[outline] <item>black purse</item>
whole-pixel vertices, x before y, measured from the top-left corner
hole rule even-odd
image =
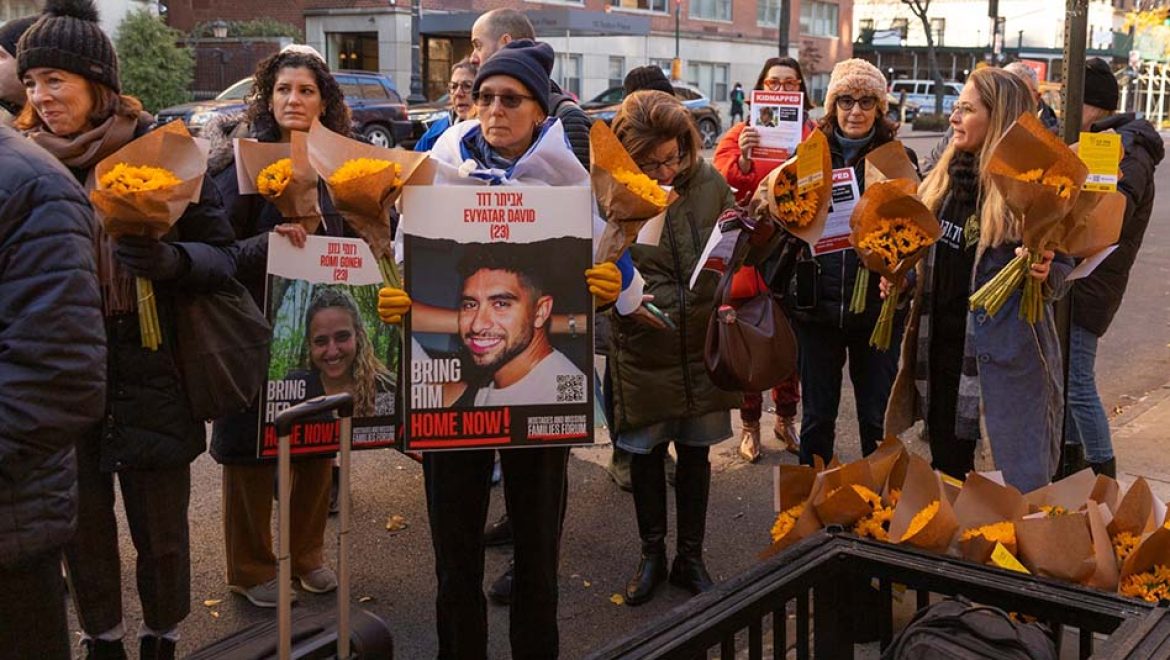
[[[227,286],[215,292],[177,295],[174,302],[175,318],[176,353],[175,360],[180,373],[183,387],[194,417],[201,420],[214,419],[245,410],[254,402],[265,383],[272,330],[270,325],[246,288],[234,279]]]

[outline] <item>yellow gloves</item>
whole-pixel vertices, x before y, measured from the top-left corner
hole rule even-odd
[[[379,290],[378,305],[378,314],[383,322],[389,324],[401,324],[403,317],[410,309],[412,302],[410,298],[404,290],[390,287],[383,287]]]
[[[600,307],[612,304],[619,297],[621,290],[621,272],[613,262],[604,262],[593,266],[585,271],[586,281],[590,292],[595,298],[595,306]]]

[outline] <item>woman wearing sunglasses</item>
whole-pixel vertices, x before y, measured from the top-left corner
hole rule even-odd
[[[737,204],[746,205],[762,179],[782,162],[753,157],[753,148],[759,146],[760,138],[757,130],[741,121],[731,127],[718,144],[714,157],[714,165],[735,191]],[[787,57],[768,58],[761,69],[754,90],[804,92],[804,107],[806,115],[802,139],[816,129],[816,125],[806,114],[814,106],[807,92],[800,64],[795,59]],[[800,400],[799,377],[795,374],[771,391],[776,408],[776,422],[772,434],[792,453],[799,452],[794,421]],[[749,392],[744,394],[741,418],[743,428],[739,453],[744,460],[754,463],[761,455],[761,426],[763,398],[760,392]],[[732,289],[733,298],[742,299],[753,297],[766,284],[754,268],[745,266],[736,274]],[[767,268],[767,272],[779,272],[785,269]],[[777,280],[786,282],[787,278],[782,277]]]
[[[424,152],[430,150],[441,135],[452,125],[473,117],[475,113],[475,107],[472,100],[472,88],[478,67],[467,59],[463,59],[452,67],[451,77],[447,87],[450,110],[446,115],[434,121],[414,146],[414,151]]]
[[[848,357],[850,377],[853,383],[862,453],[867,455],[877,447],[883,436],[883,416],[897,370],[903,313],[894,321],[895,335],[888,350],[881,352],[868,344],[880,310],[879,277],[870,278],[864,314],[849,313],[849,305],[860,264],[853,249],[820,256],[797,265],[795,290],[813,292],[813,299],[794,309],[793,318],[800,348],[800,375],[803,403],[800,448],[801,463],[812,464],[815,455],[828,462],[833,454],[843,369]],[[875,66],[857,58],[838,63],[833,69],[825,101],[826,111],[818,127],[827,136],[834,169],[852,167],[860,189],[864,189],[864,157],[872,150],[894,139],[897,127],[885,117],[887,110],[887,81]],[[914,152],[906,150],[912,162],[918,163]]]
[[[572,152],[559,119],[550,116],[550,75],[556,55],[550,46],[525,39],[511,41],[483,63],[473,83],[472,97],[478,109],[478,121],[464,121],[445,130],[429,153],[436,170],[436,185],[511,186],[589,186],[589,174]],[[437,609],[438,656],[444,658],[487,657],[487,613],[483,590],[485,549],[483,531],[487,515],[494,450],[425,453],[424,480],[438,580]],[[557,610],[558,553],[567,489],[567,447],[500,449],[505,496],[513,533],[514,573],[510,605],[511,653],[516,658],[556,658],[558,653]],[[596,264],[582,274],[598,306],[613,303],[620,313],[631,313],[642,304],[642,285],[628,256],[623,256],[625,278],[614,263]],[[412,302],[403,290],[386,287],[380,291],[379,314],[386,323],[400,323]],[[594,234],[599,235],[604,221],[594,217]],[[427,220],[405,216],[403,223]],[[626,292],[620,292],[623,279],[627,280]]]

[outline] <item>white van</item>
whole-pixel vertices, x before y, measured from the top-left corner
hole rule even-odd
[[[901,93],[906,93],[906,99],[920,105],[922,115],[933,113],[935,105],[934,84],[932,80],[921,79],[919,80],[897,80],[892,83],[890,91],[896,97],[900,97]],[[957,101],[963,87],[962,83],[954,82],[944,82],[943,112],[948,115],[952,110],[953,104]]]

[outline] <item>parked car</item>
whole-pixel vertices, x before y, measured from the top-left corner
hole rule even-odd
[[[893,81],[890,87],[890,92],[897,97],[904,92],[908,100],[918,104],[920,108],[929,113],[933,113],[935,105],[934,81],[925,79],[917,80],[899,80]],[[964,84],[957,82],[944,82],[943,113],[949,115],[962,90]]]
[[[409,140],[411,133],[411,123],[407,115],[407,106],[397,91],[391,78],[386,75],[364,71],[340,70],[334,74],[353,116],[353,130],[377,146],[391,147]],[[162,124],[177,120],[183,120],[192,134],[197,135],[212,116],[241,111],[245,108],[252,85],[252,78],[248,77],[237,82],[226,89],[213,100],[189,103],[164,109],[157,113],[157,121]]]
[[[921,106],[917,103],[908,99],[905,100],[905,115],[903,123],[902,110],[902,96],[899,94],[887,93],[888,107],[887,117],[892,121],[899,123],[911,124],[921,111]]]
[[[403,146],[407,148],[413,148],[413,146],[429,128],[432,123],[448,115],[449,111],[449,94],[444,94],[436,100],[420,104],[411,105],[408,110],[408,116],[411,122],[412,132],[408,139],[402,142]]]
[[[698,127],[705,149],[714,148],[723,130],[720,110],[698,89],[686,83],[673,83],[673,87],[676,95],[690,111]],[[624,98],[625,92],[623,87],[613,87],[603,92],[589,101],[582,103],[581,107],[592,117],[610,123],[616,114],[618,107]]]

